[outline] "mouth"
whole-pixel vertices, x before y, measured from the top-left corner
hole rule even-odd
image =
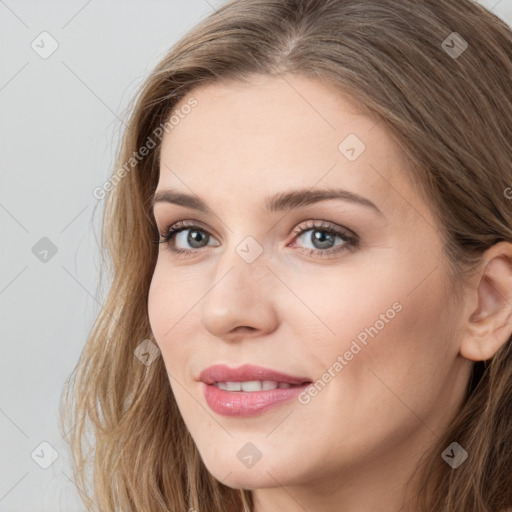
[[[269,381],[260,381],[256,380],[254,381],[243,381],[235,382],[237,381],[215,382],[212,384],[220,389],[228,391],[237,392],[243,391],[244,392],[250,392],[267,391],[277,389],[286,389],[299,386],[301,384],[291,384],[287,382]]]
[[[241,391],[237,385],[246,385],[248,389],[243,389],[245,391],[262,390],[255,387],[260,384],[263,386],[267,386],[271,389],[276,389],[272,387],[276,382],[278,387],[281,385],[289,384],[290,386],[301,385],[307,382],[313,382],[308,378],[295,376],[271,369],[247,364],[234,368],[228,366],[223,364],[217,364],[209,367],[202,371],[198,379],[206,384],[223,384],[232,385],[232,391]]]
[[[226,416],[236,416],[241,417],[258,415],[278,405],[291,400],[312,383],[311,379],[290,375],[270,369],[249,365],[244,365],[237,368],[231,368],[225,365],[214,365],[204,370],[201,374],[199,379],[203,384],[203,392],[208,405],[214,412]]]

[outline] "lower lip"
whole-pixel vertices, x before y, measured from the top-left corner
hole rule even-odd
[[[308,383],[295,387],[287,388],[277,388],[273,390],[265,390],[252,392],[234,391],[223,390],[214,385],[209,385],[202,382],[204,396],[209,407],[216,413],[226,416],[246,417],[261,414],[269,409],[294,398],[302,392],[310,384]]]

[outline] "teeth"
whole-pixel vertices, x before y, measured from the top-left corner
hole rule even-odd
[[[229,391],[241,391],[241,383],[239,382],[226,382],[226,387],[225,389]]]
[[[257,391],[261,391],[262,389],[262,382],[258,381],[245,381],[247,382],[242,382],[241,385],[242,391],[249,392]]]
[[[279,383],[275,381],[246,381],[242,382],[219,382],[213,383],[220,389],[230,391],[239,391],[250,392],[266,390],[273,390],[278,388],[283,389],[292,387],[292,385],[288,383]]]

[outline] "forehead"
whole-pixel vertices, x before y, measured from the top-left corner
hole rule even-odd
[[[420,201],[408,183],[402,159],[393,142],[376,118],[367,109],[333,87],[296,75],[288,75],[280,77],[257,76],[251,79],[251,83],[216,83],[195,89],[178,103],[173,112],[181,119],[164,137],[162,144],[159,188],[188,186],[196,194],[205,197],[237,192],[245,200],[261,195],[266,196],[281,189],[312,187],[318,184],[324,187],[342,187],[368,197],[382,208],[400,209],[402,215],[409,214],[410,202]],[[183,107],[192,97],[196,102],[194,108],[184,111]]]
[[[246,153],[260,141],[269,144],[267,153],[286,142],[310,142],[304,149],[315,146],[321,151],[338,151],[339,138],[345,134],[354,133],[374,146],[378,144],[384,150],[387,141],[380,140],[384,134],[381,129],[372,130],[371,141],[365,136],[377,123],[377,119],[363,106],[354,102],[350,98],[331,87],[301,76],[291,75],[275,77],[255,75],[250,84],[237,82],[217,83],[195,89],[175,106],[174,113],[179,112],[190,99],[194,98],[198,104],[181,121],[164,139],[165,145],[176,145],[200,139],[202,144],[212,146],[227,142],[227,138],[239,141],[250,141],[254,143],[242,149]],[[300,146],[291,146],[282,149],[293,149],[299,152]],[[325,141],[318,147],[319,140]]]

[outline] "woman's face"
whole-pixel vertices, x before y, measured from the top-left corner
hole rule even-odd
[[[426,202],[412,189],[397,150],[380,123],[331,88],[302,77],[287,75],[282,78],[256,77],[253,85],[212,85],[195,90],[176,107],[196,99],[163,138],[158,193],[167,191],[192,197],[166,195],[155,201],[154,214],[161,234],[180,221],[180,231],[161,245],[147,303],[152,331],[163,357],[176,401],[207,468],[218,479],[231,487],[304,489],[316,485],[341,487],[361,475],[374,491],[413,470],[421,453],[438,437],[462,400],[472,363],[460,356],[455,326],[460,309],[450,294],[446,261],[436,223]],[[211,372],[209,376],[202,372],[217,364],[235,370],[244,365],[262,367],[253,371]],[[297,378],[291,388],[289,379],[277,373]]]

